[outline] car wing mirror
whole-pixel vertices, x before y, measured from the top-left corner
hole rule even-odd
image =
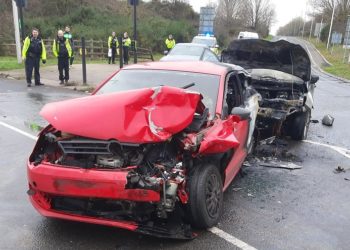
[[[315,75],[311,75],[310,83],[313,84],[314,84],[319,80],[319,76]]]
[[[165,56],[168,55],[168,51],[166,49],[163,53]]]
[[[250,119],[251,112],[250,111],[250,110],[243,108],[239,107],[235,107],[231,112],[231,115],[234,115],[240,117],[241,120],[246,120]]]

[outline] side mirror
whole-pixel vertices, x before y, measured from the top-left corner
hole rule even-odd
[[[319,76],[315,75],[311,75],[310,83],[313,84],[314,84],[319,80]]]
[[[163,53],[165,56],[168,55],[168,51],[166,49]]]
[[[231,112],[231,115],[235,115],[240,117],[241,120],[246,120],[250,119],[251,112],[247,109],[239,107],[235,107]]]

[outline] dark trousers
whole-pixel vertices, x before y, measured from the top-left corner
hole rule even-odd
[[[27,57],[25,61],[26,80],[28,84],[31,83],[33,70],[34,67],[34,72],[35,84],[39,84],[40,82],[40,75],[39,71],[40,65],[40,57]]]
[[[129,58],[129,47],[127,46],[123,46],[123,54],[124,64],[128,64]]]
[[[65,80],[68,81],[69,79],[69,58],[67,57],[58,57],[58,61],[59,79],[61,81]],[[64,70],[64,74],[63,72]]]
[[[116,49],[116,47],[112,47],[111,49],[112,53],[112,55],[113,56],[109,57],[109,62],[110,64],[112,60],[113,65],[115,63]]]

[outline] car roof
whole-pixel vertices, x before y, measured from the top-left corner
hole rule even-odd
[[[204,44],[194,43],[179,43],[174,46],[184,46],[199,47],[208,48],[208,46]]]
[[[125,70],[134,69],[158,70],[169,70],[200,73],[206,74],[221,75],[225,74],[231,70],[242,70],[241,67],[229,64],[217,63],[202,61],[180,61],[182,62],[176,61],[178,62],[150,62],[139,64],[135,64],[125,67]]]

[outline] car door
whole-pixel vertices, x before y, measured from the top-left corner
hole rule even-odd
[[[235,123],[234,130],[234,134],[236,138],[240,144],[235,150],[225,170],[225,174],[224,189],[226,189],[233,179],[238,172],[246,157],[248,152],[248,145],[250,133],[250,123],[251,119],[249,120],[245,120]],[[227,75],[225,84],[225,88],[223,102],[223,107],[222,118],[223,120],[230,116],[232,111],[234,107],[238,107],[249,108],[249,103],[245,97],[244,90],[245,86],[244,85],[245,77],[237,73],[239,72],[232,72]]]

